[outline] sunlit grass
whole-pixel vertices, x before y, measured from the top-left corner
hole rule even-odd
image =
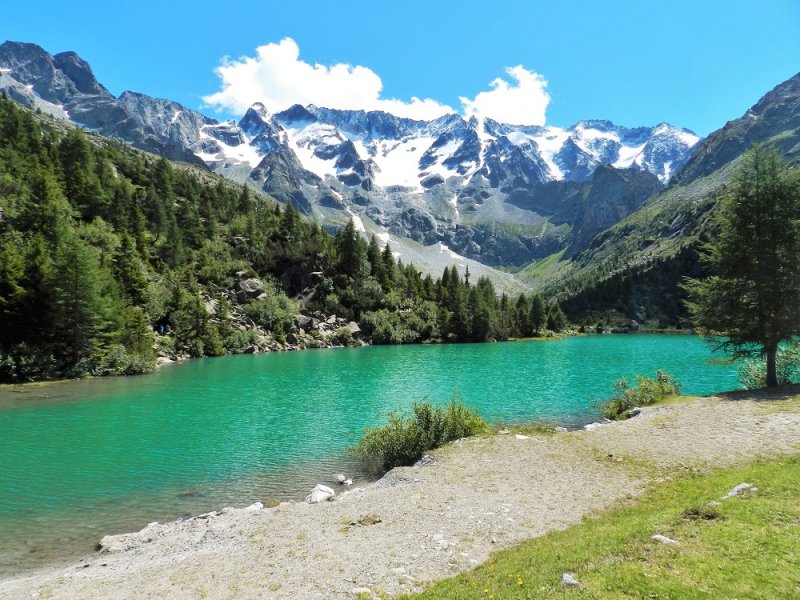
[[[679,480],[662,483],[635,501],[568,529],[531,540],[515,548],[497,553],[486,563],[470,573],[437,583],[418,597],[423,599],[510,598],[516,599],[573,597],[582,598],[789,598],[800,595],[800,457],[791,458],[718,471],[709,475],[685,475]],[[757,493],[719,500],[729,489],[744,481],[759,487]],[[581,585],[575,589],[561,585],[562,573],[572,573]],[[668,546],[650,539],[657,533],[679,542]]]

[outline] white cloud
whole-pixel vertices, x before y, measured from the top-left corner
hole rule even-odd
[[[490,83],[492,90],[479,92],[473,100],[460,96],[465,116],[488,117],[499,122],[517,125],[544,125],[547,107],[551,98],[546,91],[547,81],[540,75],[526,69],[521,65],[506,68],[506,72],[517,84],[511,84],[500,77]]]
[[[312,65],[300,59],[300,50],[294,39],[286,38],[278,43],[270,43],[256,48],[256,57],[244,57],[235,60],[225,59],[215,71],[221,80],[222,87],[220,91],[204,97],[202,101],[211,106],[241,114],[255,102],[261,102],[272,112],[283,110],[294,104],[313,104],[330,108],[349,109],[382,110],[401,116],[419,119],[432,119],[455,111],[450,107],[429,99],[412,98],[410,102],[381,98],[383,85],[380,77],[368,67],[339,64],[328,66],[317,64]]]
[[[220,79],[221,90],[202,98],[207,105],[241,115],[255,102],[262,102],[270,112],[278,112],[294,104],[323,106],[328,108],[347,109],[382,110],[399,116],[427,120],[458,111],[435,100],[412,97],[410,101],[382,98],[383,83],[380,76],[367,67],[339,63],[332,65],[311,64],[300,59],[299,45],[290,37],[279,42],[258,46],[255,57],[247,56],[236,59],[225,58],[215,70]],[[478,93],[474,99],[460,98],[465,116],[487,117],[501,122],[519,125],[543,125],[550,98],[546,91],[547,83],[542,76],[520,66],[505,68],[513,83],[499,77],[490,83],[492,89]]]

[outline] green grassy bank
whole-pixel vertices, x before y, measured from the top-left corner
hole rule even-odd
[[[473,572],[437,583],[416,598],[430,599],[493,598],[497,599],[564,598],[800,598],[800,457],[794,456],[779,460],[716,471],[710,474],[689,474],[658,484],[642,496],[570,529],[542,536],[498,553]],[[758,487],[758,491],[723,500],[722,496],[743,481]],[[572,573],[580,585],[572,588],[560,582],[563,573]],[[666,544],[651,539],[659,533],[678,543]]]

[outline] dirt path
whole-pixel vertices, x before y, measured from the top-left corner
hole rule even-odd
[[[397,469],[376,484],[336,496],[335,501],[318,504],[288,503],[265,510],[224,509],[221,514],[161,525],[153,524],[140,532],[106,539],[108,549],[70,568],[44,570],[25,577],[0,582],[0,598],[215,598],[351,598],[366,590],[391,594],[416,590],[426,581],[446,577],[481,564],[491,552],[545,532],[579,523],[586,515],[633,494],[674,470],[706,468],[713,465],[729,465],[761,457],[800,452],[800,398],[741,395],[701,399],[645,409],[637,418],[591,430],[519,438],[513,434],[466,440],[444,448],[427,466]]]

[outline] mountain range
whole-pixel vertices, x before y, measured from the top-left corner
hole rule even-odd
[[[682,311],[679,278],[699,271],[697,252],[704,239],[713,234],[716,202],[725,192],[743,152],[756,142],[775,144],[793,162],[800,162],[800,74],[777,86],[738,119],[729,122],[703,140],[690,131],[665,123],[651,127],[625,128],[603,120],[583,120],[568,128],[521,126],[454,114],[423,122],[385,113],[295,105],[273,115],[257,102],[237,121],[221,122],[174,102],[128,91],[116,97],[97,81],[88,64],[72,52],[51,55],[35,44],[8,42],[0,45],[0,90],[19,102],[145,150],[208,169],[292,204],[331,231],[352,218],[359,229],[390,245],[395,255],[437,274],[448,263],[491,277],[500,290],[530,286],[563,297],[566,309],[576,314],[592,306],[640,315],[655,311],[673,318]]]
[[[354,216],[361,227],[394,244],[401,254],[409,252],[409,240],[425,247],[436,247],[448,260],[460,255],[493,266],[518,267],[562,249],[577,252],[596,234],[636,209],[648,196],[666,184],[687,161],[700,140],[693,132],[664,123],[652,127],[624,128],[602,120],[583,120],[569,128],[521,126],[451,114],[426,122],[374,111],[342,110],[296,105],[274,115],[256,102],[239,121],[220,122],[177,103],[128,91],[115,98],[94,76],[89,65],[72,51],[53,55],[32,43],[6,42],[0,46],[0,89],[16,100],[105,135],[172,159],[198,164],[234,180],[247,183],[284,202],[290,202],[332,230]],[[601,192],[613,180],[614,195]],[[427,261],[417,252],[416,260]]]

